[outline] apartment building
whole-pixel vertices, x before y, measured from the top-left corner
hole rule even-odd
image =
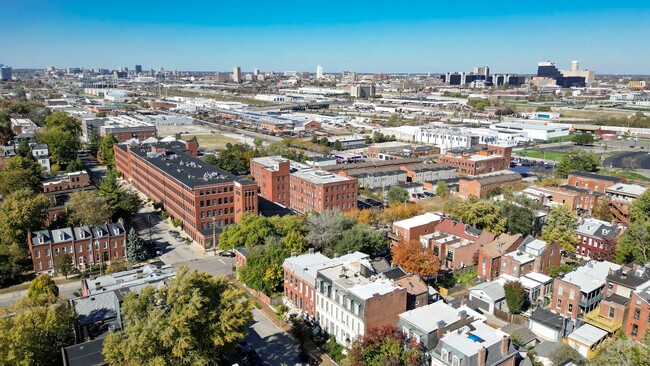
[[[568,175],[567,185],[592,191],[598,192],[604,195],[606,189],[620,182],[621,178],[603,175],[587,172],[573,172]]]
[[[605,195],[599,192],[577,187],[568,184],[566,185],[561,185],[557,188],[563,191],[575,193],[579,195],[579,197],[576,205],[577,211],[582,213],[586,213],[590,215],[599,200],[605,199]]]
[[[370,259],[368,255],[358,252],[352,253],[335,259],[331,259],[318,252],[311,251],[301,255],[292,255],[284,260],[283,264],[284,282],[284,294],[283,296],[285,304],[314,319],[316,318],[316,277],[318,271],[342,263],[350,262],[365,259]]]
[[[629,322],[640,320],[640,311],[633,310],[630,316],[631,303],[632,298],[637,289],[645,287],[650,281],[650,275],[644,266],[636,263],[624,264],[620,269],[610,271],[606,279],[606,287],[602,299],[597,307],[583,316],[582,320],[611,334],[617,331]],[[648,320],[647,316],[644,320]]]
[[[213,237],[219,234],[225,226],[237,223],[244,214],[258,214],[257,183],[246,179],[240,179],[223,170],[206,163],[196,157],[197,143],[178,141],[168,142],[119,144],[114,147],[117,170],[140,191],[157,203],[161,203],[171,218],[180,220],[180,227],[205,250],[214,246]]]
[[[442,216],[432,213],[426,213],[412,217],[408,219],[397,221],[393,223],[392,232],[387,235],[393,240],[393,245],[401,241],[419,240],[420,236],[425,235],[429,233],[433,233],[437,224],[442,220]]]
[[[579,224],[575,231],[575,233],[578,238],[578,243],[576,247],[576,255],[583,258],[606,259],[612,255],[615,249],[617,241],[624,231],[625,227],[619,224],[590,218],[585,219],[581,219]]]
[[[559,266],[561,259],[561,252],[559,244],[555,243],[548,243],[542,240],[529,236],[519,245],[516,251],[509,252],[503,255],[501,261],[501,274],[506,274],[518,278],[533,272],[541,273],[545,274],[549,266]]]
[[[520,234],[511,235],[506,233],[502,233],[491,241],[481,246],[479,250],[478,265],[477,273],[479,278],[487,281],[491,281],[497,278],[501,272],[501,264],[502,256],[515,250],[524,239],[522,235]]]
[[[586,264],[564,275],[555,279],[551,304],[551,311],[573,320],[597,308],[604,295],[606,280],[610,270],[614,271],[619,270],[622,266],[606,261],[599,262],[591,261]]]
[[[333,210],[348,211],[357,207],[358,195],[358,181],[353,178],[345,177],[325,171],[317,170],[301,170],[291,174],[289,181],[289,196],[290,208],[302,213],[312,211],[319,212],[327,210]]]
[[[456,269],[474,264],[475,255],[481,246],[488,243],[494,239],[494,235],[487,231],[483,231],[449,218],[443,218],[435,227],[435,232],[420,236],[420,241],[423,246],[432,250],[434,255],[438,257],[442,268]]]
[[[459,174],[466,175],[479,175],[509,169],[510,159],[511,161],[512,148],[493,145],[487,145],[487,148],[474,148],[452,149],[447,151],[446,154],[438,158],[438,163],[444,163],[456,168]]]
[[[81,171],[66,173],[44,179],[41,183],[42,191],[45,194],[54,194],[58,192],[76,189],[86,187],[90,185],[90,178],[86,170],[81,170]]]
[[[522,179],[521,175],[507,171],[507,173],[499,174],[491,174],[479,176],[464,177],[459,179],[458,191],[458,195],[464,197],[474,196],[482,198],[486,197],[491,191],[495,191],[505,185],[513,185],[521,183]]]
[[[342,176],[357,179],[360,187],[371,189],[380,188],[387,189],[395,185],[406,183],[407,179],[407,172],[399,169],[398,167],[390,166],[385,167],[381,166],[376,167],[370,167],[345,170],[338,174]]]
[[[456,330],[448,332],[439,340],[438,344],[434,350],[430,352],[432,366],[515,366],[518,356],[518,352],[514,347],[507,333],[491,327],[487,325],[481,320],[477,320],[469,324]]]
[[[251,175],[259,187],[259,195],[268,200],[282,205],[286,207],[290,207],[289,179],[290,181],[291,164],[290,160],[278,156],[253,158],[250,162],[250,169]]]
[[[70,254],[72,263],[76,269],[84,270],[87,266],[100,264],[106,266],[113,262],[127,260],[126,243],[126,232],[122,223],[107,224],[92,226],[68,227],[59,229],[35,231],[28,234],[28,246],[33,264],[33,268],[36,273],[45,273],[52,274],[56,272],[55,259],[58,255]]]
[[[345,346],[349,346],[359,337],[363,336],[367,329],[385,326],[397,326],[399,315],[407,310],[407,290],[401,287],[385,276],[377,273],[372,267],[368,260],[361,259],[352,262],[342,263],[335,266],[318,271],[316,279],[316,306],[317,320],[321,327],[330,334],[335,336],[337,342]]]

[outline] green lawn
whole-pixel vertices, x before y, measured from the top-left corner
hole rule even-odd
[[[522,157],[526,157],[542,159],[553,160],[559,161],[566,153],[561,151],[554,151],[548,150],[544,151],[537,149],[528,149],[526,150],[522,150],[514,151],[514,154]]]
[[[557,137],[549,139],[550,144],[551,143],[560,142],[572,141],[572,138],[575,136],[573,135],[569,135],[565,136]]]
[[[650,178],[649,178],[638,173],[633,170],[619,170],[613,169],[615,170],[599,170],[598,173],[601,174],[613,176],[618,177],[625,178],[629,180],[634,180],[646,182],[650,182]]]
[[[187,141],[196,136],[200,149],[207,150],[212,150],[221,148],[225,147],[228,142],[233,144],[241,142],[239,140],[229,137],[223,135],[218,133],[213,134],[183,134],[181,139]]]

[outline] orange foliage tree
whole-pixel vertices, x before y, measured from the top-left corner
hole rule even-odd
[[[432,249],[425,248],[418,240],[412,240],[410,241],[403,241],[392,247],[391,250],[393,262],[401,266],[405,271],[418,274],[424,278],[437,275],[440,268],[440,264],[439,260],[435,255]]]

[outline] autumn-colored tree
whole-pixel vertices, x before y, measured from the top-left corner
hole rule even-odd
[[[358,222],[369,226],[379,222],[379,211],[372,209],[367,209],[361,210],[356,208],[345,212],[344,215],[350,217],[354,219]]]
[[[382,211],[379,220],[380,222],[385,224],[392,225],[393,222],[409,218],[418,215],[424,211],[422,206],[418,204],[404,203],[406,204],[396,204],[386,208]]]
[[[604,199],[598,199],[597,203],[594,206],[592,211],[592,215],[596,218],[600,220],[607,221],[611,221],[613,217],[611,210],[606,200]]]
[[[433,250],[425,247],[417,240],[412,240],[408,241],[403,241],[392,247],[391,250],[393,262],[401,266],[405,271],[417,274],[425,278],[437,275],[440,267],[440,261],[434,253]]]
[[[412,339],[407,339],[401,331],[394,327],[386,326],[378,328],[372,328],[367,330],[364,336],[354,342],[351,347],[349,355],[350,366],[421,366],[424,360],[424,352],[423,347]]]

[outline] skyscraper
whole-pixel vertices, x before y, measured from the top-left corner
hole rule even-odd
[[[142,72],[142,66],[140,65],[135,65],[135,73],[137,74],[141,74]]]
[[[11,80],[12,76],[12,71],[11,67],[5,66],[4,66],[0,68],[0,80],[5,81]]]
[[[233,70],[233,81],[236,83],[241,83],[242,80],[241,75],[241,69],[239,66],[235,66]]]
[[[323,67],[319,65],[318,64],[316,71],[316,78],[318,79],[322,79],[323,77]]]

